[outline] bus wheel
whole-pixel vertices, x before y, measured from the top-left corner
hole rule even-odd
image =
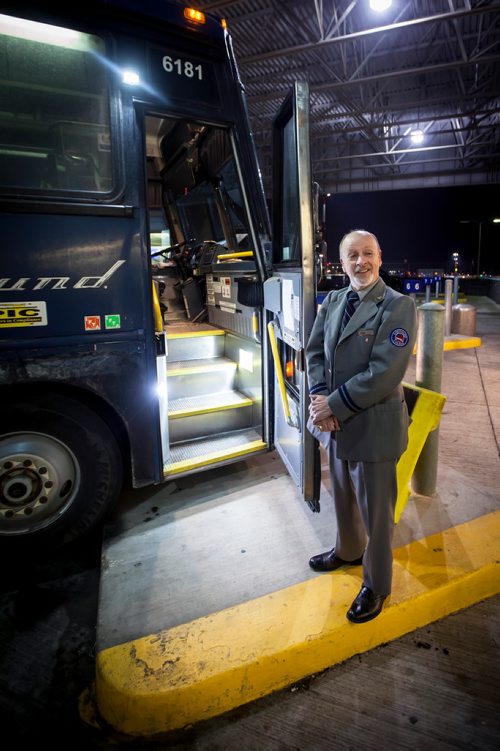
[[[53,394],[38,396],[35,402],[20,402],[7,407],[2,417],[2,430],[0,436],[0,539],[57,544],[76,540],[100,521],[118,496],[122,485],[123,463],[119,447],[109,427],[94,411],[75,399]]]

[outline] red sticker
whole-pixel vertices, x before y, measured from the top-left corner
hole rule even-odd
[[[100,315],[94,315],[92,316],[85,316],[84,319],[85,331],[95,330],[100,330],[101,326]]]

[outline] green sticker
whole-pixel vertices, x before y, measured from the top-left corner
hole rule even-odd
[[[107,314],[105,317],[105,329],[116,329],[121,328],[121,318],[119,314]]]

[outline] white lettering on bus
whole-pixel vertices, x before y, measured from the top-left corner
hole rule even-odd
[[[31,278],[19,278],[15,281],[10,278],[0,278],[0,291],[25,291],[28,289],[37,290],[45,288],[52,283],[51,289],[68,289],[65,285],[70,281],[70,277],[55,276],[53,277],[37,277],[33,286],[29,285]],[[78,280],[72,287],[74,289],[93,289],[103,287],[118,268],[126,262],[124,259],[117,262],[101,276],[85,276]],[[11,282],[11,286],[6,286]]]

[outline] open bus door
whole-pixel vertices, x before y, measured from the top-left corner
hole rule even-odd
[[[305,349],[315,317],[316,302],[315,249],[312,184],[309,141],[309,89],[307,83],[296,82],[292,91],[284,102],[273,124],[273,276],[264,283],[264,296],[269,340],[274,359],[274,439],[275,447],[313,512],[319,510],[320,470],[319,445],[306,428],[308,415],[309,395],[305,364]]]

